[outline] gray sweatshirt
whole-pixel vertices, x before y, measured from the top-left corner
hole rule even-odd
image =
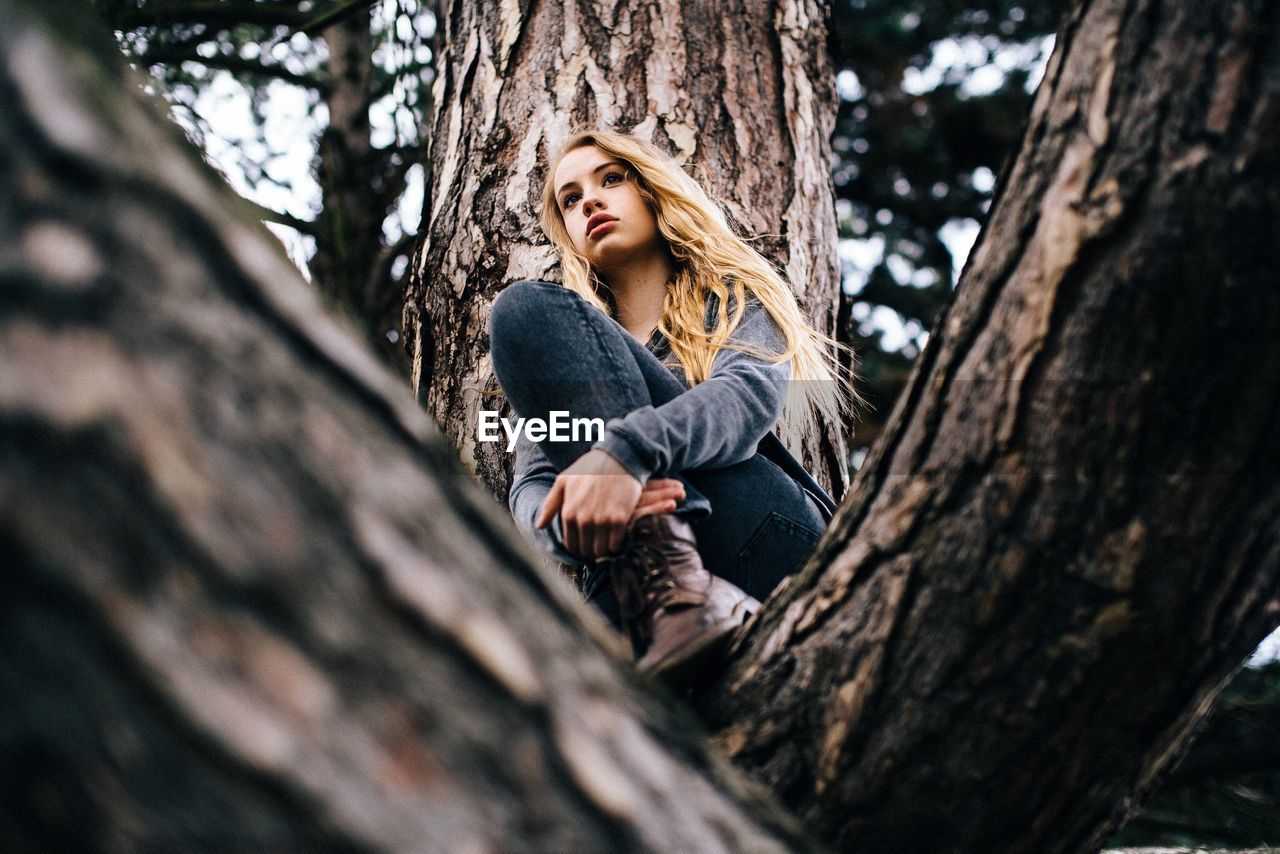
[[[665,477],[690,469],[719,468],[749,459],[780,417],[786,400],[791,364],[789,359],[774,365],[739,350],[723,348],[716,355],[709,378],[659,407],[648,405],[606,422],[604,437],[592,446],[607,451],[643,483],[652,477]],[[558,512],[544,530],[533,527],[558,472],[540,449],[521,432],[517,441],[514,481],[509,494],[509,506],[517,526],[527,538],[561,562],[574,566],[583,562],[564,549]],[[743,318],[729,340],[768,352],[782,352],[786,347],[785,335],[762,304],[749,295]],[[672,356],[666,339],[657,330],[645,346],[669,366],[675,375],[688,387],[683,369]],[[706,323],[708,331],[715,325],[720,301],[713,293],[708,300]]]

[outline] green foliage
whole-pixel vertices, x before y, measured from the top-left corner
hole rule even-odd
[[[221,139],[233,152],[235,167],[252,189],[269,182],[293,193],[300,190],[270,165],[285,154],[266,134],[268,100],[273,87],[292,86],[303,92],[313,123],[299,130],[311,135],[313,147],[324,125],[321,107],[330,83],[325,67],[326,51],[324,40],[298,32],[324,11],[349,4],[304,0],[90,0],[112,27],[126,56],[149,72],[158,90],[172,106],[176,118],[202,149],[207,149],[215,130],[196,104],[208,92],[218,74],[228,72],[248,93],[253,131],[245,140]],[[419,129],[424,126],[432,59],[430,37],[434,22],[419,0],[372,0],[352,7],[349,14],[366,14],[375,6],[372,18],[374,87],[369,107],[391,117],[388,132],[377,135],[374,146],[385,153],[389,174],[373,177],[392,180],[417,158]]]
[[[315,282],[332,307],[347,314],[395,366],[404,368],[398,332],[400,280],[408,265],[413,229],[399,214],[411,170],[422,163],[432,78],[434,20],[422,0],[89,0],[114,29],[124,55],[149,73],[153,88],[167,100],[175,118],[215,167],[221,167],[236,188],[261,204],[264,219],[295,229],[294,256],[306,255]],[[326,28],[362,19],[369,28],[371,91],[352,128],[332,128],[328,98],[338,90],[329,72]],[[210,113],[229,114],[218,97],[247,105],[243,127],[230,134],[219,132]],[[280,103],[294,104],[292,123],[281,122]],[[325,170],[318,152],[324,138],[330,139]],[[351,186],[368,189],[357,201],[348,190]],[[367,136],[368,146],[344,144]]]
[[[833,147],[838,157],[834,170],[841,237],[880,251],[869,271],[846,263],[845,289],[854,299],[844,337],[860,353],[861,388],[876,409],[865,416],[853,443],[864,450],[875,438],[936,318],[951,300],[955,262],[942,236],[946,227],[968,222],[970,232],[984,219],[995,179],[1021,137],[1031,92],[1028,85],[1066,4],[1025,4],[976,0],[969,2],[893,2],[889,0],[838,0],[832,15],[832,46],[840,97]],[[869,320],[876,306],[893,310],[902,321],[909,340],[902,346],[887,346],[884,331]]]
[[[130,60],[150,74],[157,90],[170,104],[175,118],[203,151],[216,133],[196,104],[220,72],[228,72],[248,90],[253,128],[247,142],[224,140],[232,152],[234,164],[251,188],[268,181],[290,192],[297,190],[289,181],[274,174],[268,164],[279,152],[272,151],[265,134],[267,92],[276,81],[304,88],[310,110],[317,106],[325,86],[323,43],[293,33],[305,20],[312,3],[209,2],[202,0],[95,0],[94,4],[116,32],[122,50]]]
[[[1111,841],[1110,846],[1207,846],[1231,848],[1280,845],[1280,738],[1276,737],[1280,721],[1280,660],[1263,666],[1243,668],[1232,681],[1180,764],[1134,819]]]

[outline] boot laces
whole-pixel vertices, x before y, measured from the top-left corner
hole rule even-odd
[[[685,586],[677,576],[666,571],[668,562],[673,557],[656,544],[642,541],[632,543],[616,556],[603,559],[613,580],[622,618],[634,643],[643,649],[652,639],[652,617],[657,610],[679,603],[681,591],[694,594],[702,593]]]

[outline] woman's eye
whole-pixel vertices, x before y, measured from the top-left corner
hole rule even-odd
[[[569,193],[562,199],[562,205],[564,209],[569,209],[578,197],[578,193]],[[626,177],[621,173],[617,172],[610,172],[605,175],[601,185],[609,185],[609,178],[616,178],[620,181]]]

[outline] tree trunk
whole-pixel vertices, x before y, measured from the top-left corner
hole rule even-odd
[[[385,350],[391,349],[384,333],[393,326],[384,300],[367,291],[372,272],[378,265],[382,243],[382,222],[386,213],[380,191],[385,169],[373,150],[369,112],[373,73],[371,15],[365,9],[322,31],[328,54],[326,66],[331,84],[323,94],[329,120],[319,142],[317,177],[323,196],[322,211],[316,221],[317,249],[310,265],[316,285],[335,305],[351,313],[352,319],[365,327],[369,342]]]
[[[696,725],[619,668],[614,644],[533,555],[391,374],[324,313],[265,230],[233,215],[224,187],[149,106],[99,61],[115,52],[103,33],[93,56],[71,48],[87,18],[67,3],[0,0],[0,300],[0,635],[1,838],[5,848],[264,848],[436,850],[803,850],[793,824],[704,745]],[[1268,441],[1280,407],[1280,294],[1273,286],[1280,234],[1280,20],[1259,2],[1141,4],[1126,12],[1118,1],[1087,5],[1069,24],[1031,116],[1031,128],[952,309],[936,328],[907,395],[811,565],[766,606],[728,673],[700,699],[726,750],[778,793],[814,835],[840,850],[1090,851],[1174,753],[1228,674],[1280,615],[1280,449]]]
[[[477,410],[496,406],[477,389],[497,390],[489,367],[486,322],[490,303],[504,286],[520,278],[559,280],[558,266],[537,224],[537,201],[549,154],[581,122],[635,132],[677,155],[725,206],[737,227],[765,237],[755,245],[787,275],[808,314],[820,327],[833,332],[839,291],[833,190],[829,162],[834,115],[834,80],[826,45],[828,5],[818,0],[783,0],[775,4],[744,0],[715,4],[621,2],[608,8],[576,3],[501,4],[487,0],[452,0],[442,4],[440,22],[446,42],[437,80],[427,244],[410,285],[404,322],[417,393],[469,467],[500,497],[509,485],[511,460],[499,444],[477,442]],[[832,425],[819,436],[804,437],[803,461],[838,498],[848,484],[844,425]]]
[[[0,1],[0,353],[0,695],[0,848],[7,850],[784,851],[807,847],[787,818],[707,747],[687,717],[668,708],[618,664],[617,648],[558,578],[541,572],[500,508],[478,488],[404,387],[359,344],[356,331],[329,319],[268,231],[234,212],[228,192],[154,105],[140,101],[104,32],[93,55],[71,45],[85,21],[72,4]]]
[[[844,849],[867,851],[1075,852],[1094,850],[1179,750],[1232,671],[1280,619],[1280,445],[1274,438],[1280,415],[1280,146],[1280,6],[1248,0],[1214,3],[1103,0],[1082,5],[1066,26],[1035,101],[1020,155],[1001,183],[990,222],[889,426],[808,568],[767,606],[727,679],[702,702],[729,754],[778,792],[810,831]]]

